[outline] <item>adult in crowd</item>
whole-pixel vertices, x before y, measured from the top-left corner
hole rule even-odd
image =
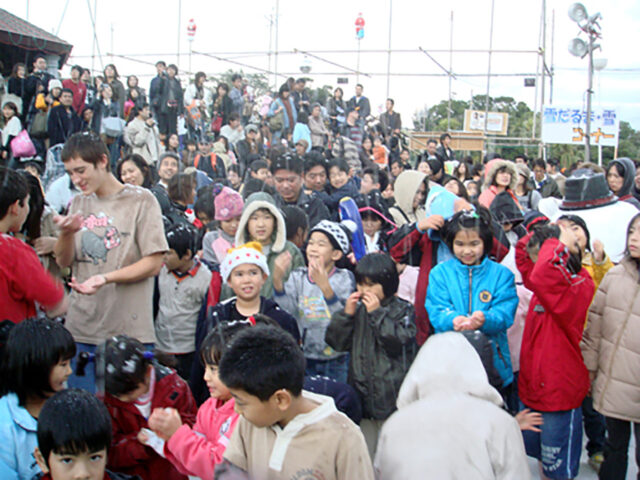
[[[212,99],[211,91],[204,86],[206,79],[206,74],[200,71],[196,73],[194,81],[184,90],[184,105],[186,112],[187,125],[189,130],[189,136],[192,138],[200,138],[204,131],[204,126],[208,118],[208,114]]]
[[[151,193],[138,187],[121,184],[110,171],[109,151],[97,135],[80,133],[72,136],[65,144],[62,154],[62,160],[73,181],[83,193],[73,198],[68,216],[58,218],[60,234],[53,252],[60,268],[71,267],[74,275],[70,285],[73,290],[65,324],[77,343],[77,351],[93,353],[99,343],[115,335],[126,334],[146,344],[153,344],[155,340],[152,305],[154,277],[160,270],[167,247],[159,205]],[[84,377],[72,376],[69,383],[94,392],[95,387],[93,366],[87,366]]]
[[[533,161],[533,176],[530,181],[532,185],[541,195],[544,198],[552,197],[560,199],[562,195],[556,181],[546,173],[547,168],[546,163],[543,159],[540,158]]]
[[[229,95],[229,86],[225,83],[219,83],[216,89],[216,93],[213,95],[211,107],[211,128],[214,133],[219,133],[222,126],[227,125],[229,120],[229,117],[233,110],[233,103]]]
[[[74,94],[72,90],[68,88],[64,88],[61,93],[60,98],[60,105],[54,107],[50,110],[47,123],[50,146],[52,146],[63,143],[75,133],[81,131],[82,123],[76,111],[73,107],[74,99]]]
[[[248,124],[245,128],[245,137],[237,142],[235,146],[236,153],[241,176],[242,176],[253,159],[262,158],[265,154],[263,143],[259,139],[258,127],[253,124]]]
[[[330,220],[330,214],[327,208],[321,200],[315,196],[307,194],[303,189],[303,163],[301,158],[295,154],[285,153],[276,157],[271,166],[271,171],[273,175],[277,192],[275,199],[279,209],[287,205],[294,205],[299,207],[307,214],[309,221],[309,227],[313,228],[316,224],[322,220]]]
[[[32,65],[33,69],[31,74],[26,78],[23,100],[23,106],[22,110],[24,119],[29,119],[29,115],[33,113],[32,103],[34,103],[35,96],[40,93],[48,94],[48,86],[50,81],[54,79],[53,75],[46,71],[47,67],[47,62],[45,56],[38,53],[33,59]]]
[[[124,104],[126,100],[126,94],[124,86],[120,79],[116,66],[112,64],[108,64],[104,69],[104,73],[105,83],[111,86],[113,93],[113,99],[119,106],[119,114],[120,118],[125,118],[124,113]]]
[[[166,68],[166,63],[163,61],[158,61],[155,65],[157,74],[151,81],[150,85],[149,94],[149,100],[151,108],[153,115],[157,118],[160,113],[160,101],[162,93],[162,87],[163,81],[166,76],[165,72]]]
[[[152,178],[151,169],[149,165],[141,155],[133,153],[123,158],[118,164],[116,168],[116,178],[122,183],[150,189],[152,185]]]
[[[298,78],[295,83],[292,92],[292,96],[296,110],[299,113],[303,111],[310,115],[311,111],[310,104],[310,99],[308,94],[305,90],[306,84],[306,80],[303,78]]]
[[[163,215],[167,214],[171,207],[168,192],[169,181],[179,172],[180,166],[180,159],[177,154],[170,152],[161,153],[157,163],[157,171],[159,179],[157,183],[151,188],[151,192],[154,194],[160,205]]]
[[[387,98],[385,105],[385,112],[381,114],[379,119],[382,127],[382,131],[387,142],[388,142],[393,135],[399,135],[402,127],[401,117],[400,114],[394,111],[395,101],[391,98]]]
[[[515,166],[513,162],[500,159],[496,159],[489,162],[486,167],[485,179],[484,184],[484,188],[478,200],[482,206],[489,208],[492,202],[497,195],[505,191],[509,192],[517,204],[517,200],[513,191],[517,183],[517,175]]]
[[[625,157],[612,160],[608,165],[606,172],[607,182],[612,192],[622,201],[628,202],[640,210],[640,201],[632,195],[634,184],[636,170],[635,165],[631,159]]]
[[[63,80],[62,84],[64,88],[71,89],[73,96],[72,106],[77,115],[81,115],[84,108],[87,91],[87,86],[81,79],[83,72],[83,68],[78,65],[74,65],[71,70],[71,78]]]
[[[455,153],[451,147],[451,143],[452,139],[450,134],[445,133],[440,136],[440,144],[437,148],[435,154],[440,161],[444,164],[446,162],[455,160]]]
[[[550,158],[547,162],[547,173],[557,184],[561,194],[564,195],[564,190],[565,182],[566,178],[560,170],[560,163],[558,159],[554,158]]]
[[[221,128],[220,132],[220,136],[224,136],[233,147],[241,140],[245,138],[245,133],[242,124],[241,120],[241,116],[235,112],[232,112],[229,116],[228,123]]]
[[[304,156],[304,189],[307,194],[311,194],[315,192],[324,192],[327,185],[328,173],[328,162],[322,154],[316,151],[312,151]]]
[[[333,96],[328,99],[326,104],[327,114],[329,118],[331,131],[335,133],[339,132],[346,119],[346,104],[344,98],[344,93],[342,87],[338,87],[333,91]]]
[[[318,103],[314,103],[311,108],[311,115],[308,120],[308,126],[310,131],[311,141],[311,147],[324,148],[327,143],[328,139],[330,133],[325,124],[322,114],[322,106]]]
[[[543,196],[536,190],[533,187],[529,181],[531,177],[531,172],[525,163],[516,163],[515,166],[517,173],[517,178],[516,185],[514,189],[514,192],[519,203],[525,213],[529,211],[538,209],[538,205]]]
[[[17,63],[13,65],[12,71],[8,80],[7,87],[7,93],[15,95],[22,100],[24,98],[25,92],[26,68],[24,63]]]
[[[237,113],[241,118],[243,110],[244,104],[244,88],[243,79],[240,74],[233,74],[231,78],[232,88],[229,93],[229,97],[232,102],[232,110],[230,111]]]
[[[363,95],[363,88],[362,84],[357,84],[355,88],[355,95],[349,100],[346,107],[357,112],[357,120],[360,125],[363,126],[367,118],[371,113],[371,109],[369,99]]]
[[[180,82],[177,77],[178,71],[178,67],[172,64],[166,68],[166,76],[162,81],[162,85],[160,93],[158,123],[161,139],[177,132],[177,124],[178,116],[182,114],[184,110],[183,103],[183,92]]]
[[[117,130],[108,128],[105,119],[119,119],[118,103],[113,100],[113,91],[111,85],[104,83],[101,87],[98,100],[93,104],[94,114],[92,120],[92,130],[100,135],[103,141],[109,148],[112,165],[115,166],[120,157],[120,143],[122,132]],[[109,123],[115,125],[121,123],[114,120],[109,120]]]
[[[155,121],[151,116],[150,105],[144,104],[142,108],[134,107],[131,113],[132,119],[125,128],[124,133],[124,142],[131,147],[131,153],[140,155],[146,161],[148,165],[153,165],[158,158],[163,149],[159,136],[159,131]]]
[[[286,83],[281,85],[278,92],[278,97],[272,103],[267,114],[269,126],[272,132],[272,145],[277,144],[281,138],[287,139],[296,122],[297,114],[293,100],[290,94],[290,88]]]

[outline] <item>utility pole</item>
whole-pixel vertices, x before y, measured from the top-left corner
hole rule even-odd
[[[387,68],[386,97],[389,98],[390,94],[390,72],[391,54],[392,32],[392,20],[393,0],[389,0],[389,25],[388,32],[389,30],[388,40],[388,51]]]

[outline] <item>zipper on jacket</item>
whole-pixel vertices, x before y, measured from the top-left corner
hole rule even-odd
[[[468,311],[468,315],[471,316],[472,312],[472,270],[473,269],[469,268],[469,298]]]

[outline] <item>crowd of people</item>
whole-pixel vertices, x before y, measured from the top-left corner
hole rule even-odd
[[[62,82],[46,70],[44,57],[35,54],[30,75],[22,63],[15,66],[2,99],[3,116],[0,203],[0,478],[13,479],[303,478],[352,479],[472,478],[527,479],[531,476],[527,455],[539,461],[541,478],[569,479],[578,477],[585,429],[589,464],[604,480],[626,478],[631,426],[636,436],[636,460],[640,463],[637,359],[640,349],[633,332],[640,330],[640,167],[629,158],[614,159],[605,169],[586,161],[563,168],[556,159],[503,158],[491,153],[479,162],[458,157],[448,132],[411,152],[405,145],[401,119],[389,97],[384,112],[376,117],[361,84],[348,100],[339,86],[324,105],[312,101],[304,79],[288,79],[275,94],[256,97],[239,73],[210,91],[201,71],[183,91],[176,66],[159,62],[147,95],[133,75],[123,85],[113,64],[99,77],[76,65]]]

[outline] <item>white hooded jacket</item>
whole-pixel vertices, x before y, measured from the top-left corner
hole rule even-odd
[[[431,336],[421,348],[400,389],[397,402],[398,410],[387,420],[380,435],[374,466],[377,480],[408,480],[424,478],[478,480],[527,480],[531,478],[521,433],[516,420],[501,408],[502,398],[489,383],[478,354],[461,333],[447,332]]]

